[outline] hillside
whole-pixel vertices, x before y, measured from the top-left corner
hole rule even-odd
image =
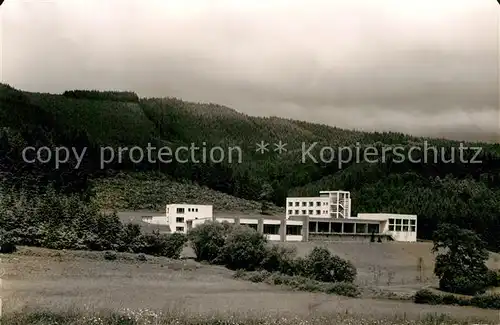
[[[480,232],[493,249],[500,247],[500,181],[499,144],[463,144],[483,149],[476,158],[483,163],[475,164],[459,161],[458,142],[442,139],[429,139],[391,132],[375,133],[346,130],[330,126],[274,117],[253,117],[216,104],[192,103],[173,98],[141,98],[130,92],[73,91],[58,95],[23,92],[6,85],[0,85],[0,175],[4,187],[29,189],[36,193],[44,190],[49,183],[60,191],[82,193],[83,200],[96,196],[125,208],[159,204],[162,200],[161,193],[170,186],[164,179],[174,182],[164,199],[187,199],[191,197],[198,202],[214,197],[218,205],[230,196],[254,202],[266,200],[283,207],[286,195],[315,195],[321,189],[345,189],[353,192],[353,212],[392,212],[419,214],[419,238],[429,238],[436,225],[441,222],[451,222]],[[220,163],[210,162],[192,162],[150,163],[146,161],[135,163],[126,157],[121,161],[115,160],[100,168],[100,148],[110,146],[116,149],[120,146],[147,148],[148,143],[155,147],[168,146],[173,150],[182,146],[212,147],[219,146],[226,151],[232,146],[240,146],[242,153],[242,162],[224,160]],[[445,156],[430,162],[397,161],[397,155],[389,150],[384,162],[351,161],[344,155],[329,161],[302,161],[302,146],[308,147],[317,142],[310,155],[318,158],[322,145],[336,148],[348,146],[354,151],[371,148],[379,152],[398,146],[405,155],[414,147],[422,148],[424,141],[444,152]],[[77,160],[73,158],[56,170],[52,164],[31,164],[23,162],[22,151],[26,146],[64,146],[80,150],[87,147],[85,157],[79,168],[74,168]],[[156,174],[143,183],[136,178],[113,180],[117,174],[150,174],[153,170]],[[216,191],[201,197],[195,197],[201,193],[187,187],[186,183]],[[273,143],[280,141],[287,144],[287,151],[281,154],[273,152]],[[269,142],[270,152],[263,154],[256,152],[256,143]],[[425,156],[421,151],[414,151],[411,156],[415,159]],[[451,163],[446,161],[453,149],[456,160]],[[467,151],[464,158],[471,159],[475,151]],[[247,201],[239,201],[236,205],[245,206]],[[133,193],[143,193],[132,198]]]

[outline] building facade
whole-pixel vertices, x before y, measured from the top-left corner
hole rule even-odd
[[[411,242],[417,242],[417,216],[404,214],[370,213],[360,213],[356,216],[351,216],[351,202],[350,191],[321,191],[319,197],[290,197],[286,199],[286,214],[281,216],[251,215],[238,213],[230,214],[214,214],[212,205],[172,204],[166,205],[166,219],[158,216],[150,217],[144,221],[154,224],[165,224],[169,226],[171,232],[187,233],[190,229],[205,222],[214,221],[245,225],[255,229],[266,236],[270,241],[299,241],[322,240],[368,240],[375,236],[394,241]]]
[[[176,232],[181,233],[187,233],[189,229],[191,229],[193,225],[193,221],[199,219],[211,219],[213,215],[213,209],[212,205],[205,205],[183,204],[170,204],[166,206],[166,216],[167,222],[170,227],[172,233]]]
[[[321,191],[319,197],[288,197],[286,200],[286,218],[288,219],[292,216],[301,216],[308,215],[309,217],[320,218],[351,218],[351,203],[350,192],[346,191]]]

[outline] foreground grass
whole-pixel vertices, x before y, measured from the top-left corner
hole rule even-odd
[[[161,313],[144,309],[135,311],[131,310],[126,310],[119,312],[97,312],[73,311],[58,313],[42,310],[27,310],[18,313],[8,314],[0,319],[2,324],[19,325],[85,325],[89,324],[102,325],[207,325],[331,325],[349,325],[353,324],[362,325],[394,325],[426,325],[469,324],[474,320],[462,321],[457,321],[445,315],[430,314],[423,317],[419,320],[409,320],[399,317],[376,319],[370,319],[348,314],[335,314],[316,316],[305,318],[290,316],[268,315],[245,315],[229,314],[197,315],[175,312]],[[486,322],[479,320],[480,324],[489,324]]]

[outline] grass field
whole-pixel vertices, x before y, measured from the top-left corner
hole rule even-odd
[[[384,299],[382,295],[377,296],[365,289],[364,297],[358,299],[304,292],[294,292],[283,288],[233,279],[231,271],[221,267],[203,265],[189,259],[176,261],[151,257],[145,262],[136,261],[134,254],[122,254],[118,260],[106,261],[100,252],[74,252],[29,248],[21,248],[16,254],[2,256],[2,265],[5,270],[3,277],[3,312],[8,314],[28,308],[40,308],[56,312],[80,309],[91,311],[108,310],[117,311],[129,308],[134,310],[147,308],[153,310],[199,314],[224,313],[275,315],[283,313],[303,317],[332,313],[353,315],[357,317],[418,319],[430,314],[445,314],[461,320],[476,318],[498,323],[500,319],[498,311],[477,309],[468,307],[418,305],[407,300]],[[365,288],[398,291],[409,293],[425,285],[433,285],[434,278],[422,282],[416,280],[418,257],[422,255],[427,273],[432,274],[432,256],[429,252],[430,245],[426,243],[408,244],[329,243],[328,247],[338,255],[349,258],[358,267],[359,277],[358,282]],[[383,275],[377,286],[372,269],[377,267],[396,273],[392,283],[388,284]],[[300,254],[305,254],[313,247],[314,243],[295,243]],[[188,256],[193,253],[187,249],[183,254]],[[489,262],[498,264],[494,258]]]

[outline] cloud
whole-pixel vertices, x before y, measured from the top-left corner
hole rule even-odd
[[[150,0],[146,2],[123,0],[91,0],[20,2],[7,0],[2,7],[2,81],[26,90],[56,92],[77,88],[136,90],[141,96],[177,96],[188,100],[217,102],[252,115],[275,115],[319,122],[349,128],[405,131],[420,134],[450,134],[454,137],[470,137],[497,136],[499,129],[498,5],[494,1],[460,0],[405,2],[398,0],[361,0],[339,1],[334,0],[238,1],[197,0],[185,1]]]

